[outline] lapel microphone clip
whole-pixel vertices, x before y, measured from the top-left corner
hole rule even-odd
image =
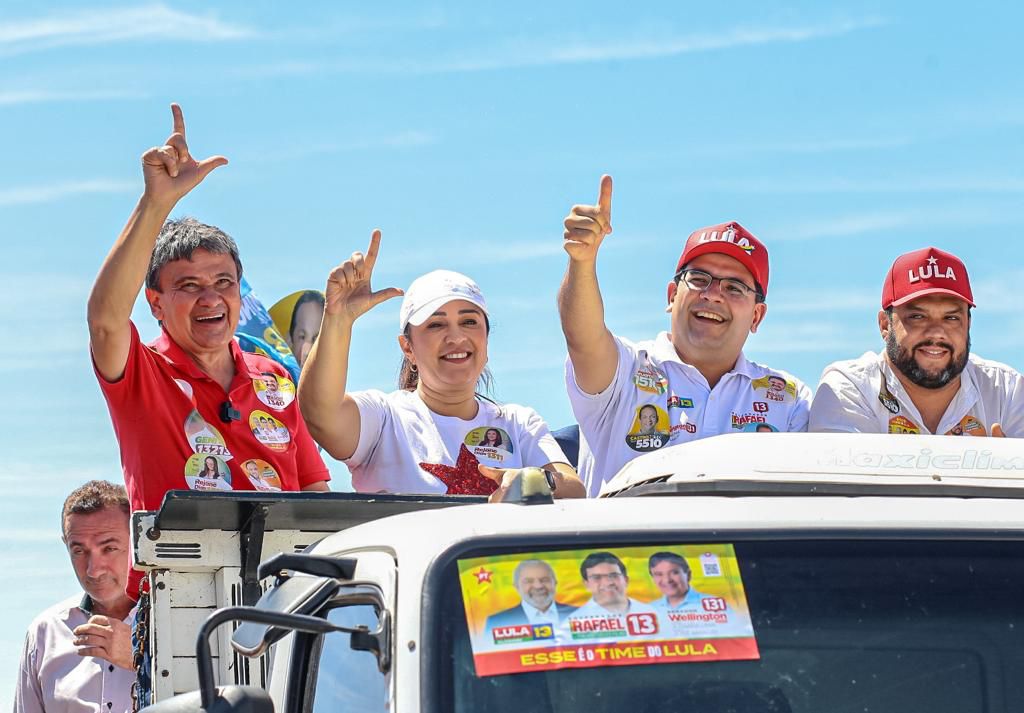
[[[241,419],[241,415],[240,411],[234,408],[229,399],[220,404],[219,413],[220,420],[224,423],[229,423]]]

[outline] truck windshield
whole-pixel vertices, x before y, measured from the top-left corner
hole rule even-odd
[[[566,578],[582,576],[579,569],[547,567],[558,583],[544,585],[545,568],[528,563],[519,569],[521,596],[543,609],[546,585],[564,611],[549,610],[549,619],[561,618],[562,635],[526,620],[525,629],[504,615],[520,606],[507,595],[508,611],[489,614],[486,623],[466,612],[472,586],[499,588],[503,563],[545,560],[538,552],[575,549],[581,562],[596,550],[616,552],[616,545],[579,549],[579,543],[548,547],[509,547],[460,553],[432,575],[424,612],[432,627],[426,630],[425,710],[502,713],[650,713],[711,711],[821,713],[996,712],[1024,710],[1024,542],[1014,541],[893,540],[749,540],[711,546],[729,547],[742,580],[742,593],[715,607],[736,609],[740,623],[708,646],[712,613],[678,615],[673,621],[699,622],[669,644],[644,640],[644,612],[678,595],[681,581],[671,581],[672,557],[627,560],[628,572],[617,573],[614,561],[588,568],[607,585],[618,577],[635,620],[617,644],[587,630],[592,624],[565,624],[574,606],[577,618],[591,603],[572,601]],[[686,555],[691,587],[710,588],[708,561]],[[628,544],[621,551],[681,552],[686,546]],[[555,646],[550,636],[576,637],[568,648]],[[612,649],[635,651],[622,657],[611,660]],[[607,595],[593,582],[594,601]],[[586,649],[605,651],[587,661]]]

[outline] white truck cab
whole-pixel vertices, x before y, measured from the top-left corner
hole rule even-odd
[[[829,434],[734,434],[666,449],[633,460],[594,500],[554,500],[528,478],[511,503],[487,504],[475,499],[329,495],[174,495],[160,511],[135,516],[136,556],[153,581],[154,713],[206,709],[309,712],[572,711],[591,713],[686,711],[794,712],[1021,711],[1024,706],[1024,450],[1016,440]],[[182,552],[187,538],[210,546],[185,564],[156,559],[155,550]],[[162,630],[192,644],[168,656]],[[209,596],[183,596],[201,580],[214,588]],[[225,564],[217,566],[210,557],[218,546]],[[255,574],[256,545],[265,562]]]

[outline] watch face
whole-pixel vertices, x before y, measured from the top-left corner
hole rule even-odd
[[[556,488],[556,481],[554,475],[551,471],[545,469],[544,472],[547,483],[550,490],[554,492]]]

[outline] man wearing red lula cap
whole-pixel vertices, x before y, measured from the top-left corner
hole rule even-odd
[[[858,359],[834,363],[825,369],[811,409],[810,428],[814,431],[929,434],[1024,437],[1024,378],[1009,366],[970,355],[970,311],[975,305],[966,266],[955,256],[931,246],[897,257],[884,282],[878,322],[885,349],[879,354],[868,352]]]
[[[613,335],[605,324],[603,304],[596,273],[596,259],[601,242],[611,231],[611,177],[603,176],[597,205],[575,205],[564,223],[564,246],[570,261],[559,295],[560,317],[569,352],[566,375],[569,397],[581,431],[579,473],[591,496],[628,461],[642,453],[716,434],[755,429],[758,424],[768,424],[778,431],[806,431],[810,390],[789,374],[748,361],[741,352],[749,334],[755,332],[765,317],[769,264],[766,247],[736,221],[697,230],[688,239],[666,290],[671,331],[661,333],[653,340],[635,343]]]

